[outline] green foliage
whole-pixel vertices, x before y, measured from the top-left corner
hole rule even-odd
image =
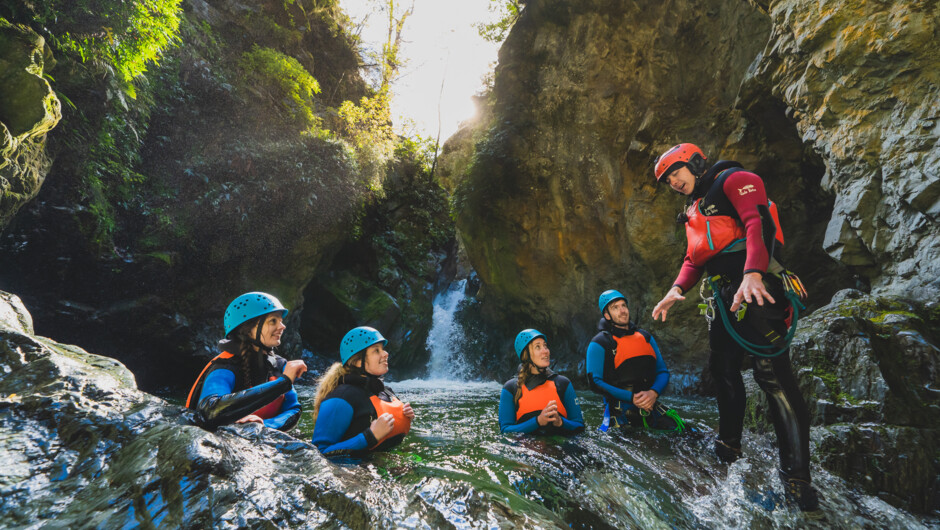
[[[488,23],[482,22],[474,24],[480,36],[489,41],[499,43],[504,41],[513,25],[519,17],[522,9],[522,2],[514,0],[490,0],[489,11],[497,14],[498,19],[494,22]]]
[[[148,65],[157,61],[165,49],[177,42],[180,19],[180,0],[50,0],[42,2],[26,3],[8,8],[14,17],[32,25],[44,35],[58,55],[68,55],[115,76],[125,93],[135,98],[136,92],[133,82],[145,72]]]
[[[285,110],[296,123],[305,129],[312,131],[319,131],[321,122],[315,111],[315,103],[314,96],[320,92],[319,83],[296,59],[273,49],[254,45],[250,51],[244,53],[238,63],[245,76],[246,86],[271,100],[278,106]]]

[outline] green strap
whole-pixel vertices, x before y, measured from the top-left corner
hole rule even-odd
[[[720,295],[720,291],[715,281],[719,276],[708,277],[708,281],[713,292],[713,296],[717,299],[718,312],[726,329],[731,337],[748,352],[759,357],[771,358],[779,356],[789,348],[796,331],[799,314],[799,307],[801,304],[797,295],[789,291],[785,291],[785,295],[790,301],[793,312],[793,317],[791,326],[784,338],[784,346],[780,349],[772,353],[766,353],[760,350],[769,350],[776,347],[773,344],[763,345],[752,343],[740,336],[732,326],[725,307]]]

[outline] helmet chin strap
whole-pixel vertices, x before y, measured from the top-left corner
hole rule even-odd
[[[249,339],[249,343],[255,346],[266,353],[270,355],[273,351],[274,348],[266,346],[261,340],[264,316],[258,318],[258,322],[256,328],[256,333],[254,338]]]

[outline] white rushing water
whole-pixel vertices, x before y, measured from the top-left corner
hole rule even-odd
[[[431,354],[428,366],[428,380],[461,381],[467,379],[466,364],[462,358],[466,342],[462,327],[455,321],[455,315],[461,301],[465,300],[465,287],[468,280],[464,279],[449,285],[447,289],[438,295],[433,302],[433,316],[432,325],[428,335],[427,344]]]

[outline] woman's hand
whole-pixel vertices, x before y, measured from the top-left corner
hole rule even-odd
[[[370,429],[377,440],[380,440],[387,436],[392,430],[394,426],[394,417],[389,413],[384,413],[370,424]]]
[[[415,415],[415,413],[409,403],[404,403],[403,409],[403,413],[406,418],[410,419],[414,419]]]
[[[263,419],[257,415],[251,414],[240,419],[235,422],[236,424],[251,423],[263,423]]]
[[[537,419],[538,424],[541,426],[545,426],[550,424],[561,425],[560,418],[557,411],[557,404],[555,400],[551,400],[540,414]]]
[[[282,373],[289,378],[292,384],[293,384],[295,380],[308,370],[304,362],[300,360],[292,360],[287,362]]]
[[[681,289],[677,286],[673,286],[664,297],[654,308],[652,315],[655,321],[661,314],[662,318],[662,321],[665,322],[668,310],[677,302],[686,299],[681,293]]]
[[[649,411],[651,411],[658,397],[658,393],[652,390],[643,391],[634,393],[633,404],[642,409]]]
[[[734,312],[738,310],[744,301],[752,303],[755,299],[758,305],[763,306],[765,299],[772,304],[776,302],[767,290],[763,282],[761,273],[757,272],[753,272],[745,274],[737,292],[735,293],[730,311]]]

